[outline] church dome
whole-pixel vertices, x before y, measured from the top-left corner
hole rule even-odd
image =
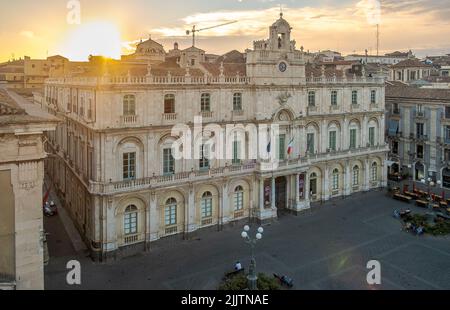
[[[282,28],[291,29],[291,27],[289,23],[283,18],[283,14],[281,12],[280,17],[272,26],[274,28]]]
[[[151,39],[147,39],[149,40],[142,42],[138,44],[136,50],[136,54],[145,55],[165,55],[165,51],[162,45]]]

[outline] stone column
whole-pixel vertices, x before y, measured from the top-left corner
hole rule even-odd
[[[370,167],[369,160],[367,159],[364,161],[365,169],[363,189],[364,191],[368,191],[370,188]]]
[[[273,176],[271,179],[271,207],[272,209],[276,209],[276,205],[275,202],[276,198],[275,191],[275,179]]]
[[[228,185],[226,181],[225,181],[222,186],[221,208],[222,212],[221,213],[221,218],[220,220],[222,225],[228,223],[232,217],[231,212],[232,214],[232,210],[230,208],[228,193]]]
[[[326,166],[324,174],[322,192],[322,200],[329,200],[330,196],[329,179],[329,168],[330,167]]]
[[[351,169],[350,164],[347,160],[345,167],[344,180],[344,196],[347,196],[351,194],[352,188],[352,167]]]
[[[196,215],[195,196],[195,192],[193,184],[189,185],[187,206],[185,208],[185,213],[187,210],[187,217],[186,215],[187,222],[187,226],[186,224],[187,229],[186,233],[191,233],[196,230],[197,230]]]
[[[154,241],[159,239],[160,221],[161,220],[160,215],[160,208],[157,204],[157,196],[155,192],[150,193],[149,215],[149,222],[148,220],[149,225],[148,229],[149,235],[147,238],[148,241]]]

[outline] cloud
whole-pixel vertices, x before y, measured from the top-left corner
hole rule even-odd
[[[384,0],[380,2],[376,0],[355,0],[351,2],[329,1],[319,6],[312,6],[300,7],[300,3],[291,2],[291,6],[283,8],[284,18],[293,26],[293,37],[308,50],[338,49],[344,53],[353,52],[361,52],[366,49],[374,51],[376,44],[375,25],[379,23],[381,27],[381,52],[389,52],[393,50],[423,49],[433,46],[437,48],[450,48],[450,44],[441,38],[450,37],[450,4],[448,0]],[[235,20],[239,23],[198,32],[198,41],[201,47],[211,52],[221,53],[234,48],[243,50],[251,45],[252,40],[267,38],[269,26],[278,18],[280,7],[275,6],[263,9],[251,9],[245,10],[239,9],[194,13],[179,19],[181,26],[153,28],[149,30],[157,39],[166,43],[174,40],[189,43],[189,38],[185,31],[195,25],[198,29],[206,28]],[[266,0],[257,0],[261,2],[273,2]]]

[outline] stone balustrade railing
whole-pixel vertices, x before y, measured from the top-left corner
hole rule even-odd
[[[254,81],[250,77],[240,76],[169,76],[122,76],[84,77],[74,77],[52,78],[46,79],[46,85],[63,85],[86,86],[111,85],[197,85],[220,84],[234,84],[241,85],[254,84]],[[305,80],[307,84],[349,84],[356,83],[379,84],[383,84],[384,82],[383,78],[363,77],[346,78],[328,77],[307,77]]]
[[[229,177],[258,172],[264,173],[265,171],[269,172],[275,171],[291,170],[297,168],[307,167],[322,161],[331,160],[336,160],[350,156],[358,156],[367,155],[374,152],[388,152],[388,146],[384,145],[376,146],[316,154],[309,155],[302,157],[280,161],[274,165],[272,163],[261,161],[259,162],[253,161],[240,165],[236,165],[189,172],[183,172],[167,175],[163,175],[131,180],[106,183],[102,183],[90,182],[90,192],[100,194],[111,194],[129,191],[163,187],[177,185],[184,182],[205,181],[212,178]]]

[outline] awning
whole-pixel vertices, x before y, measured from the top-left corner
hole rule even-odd
[[[396,136],[399,130],[399,121],[397,120],[390,120],[389,123],[389,128],[388,132],[389,136]]]

